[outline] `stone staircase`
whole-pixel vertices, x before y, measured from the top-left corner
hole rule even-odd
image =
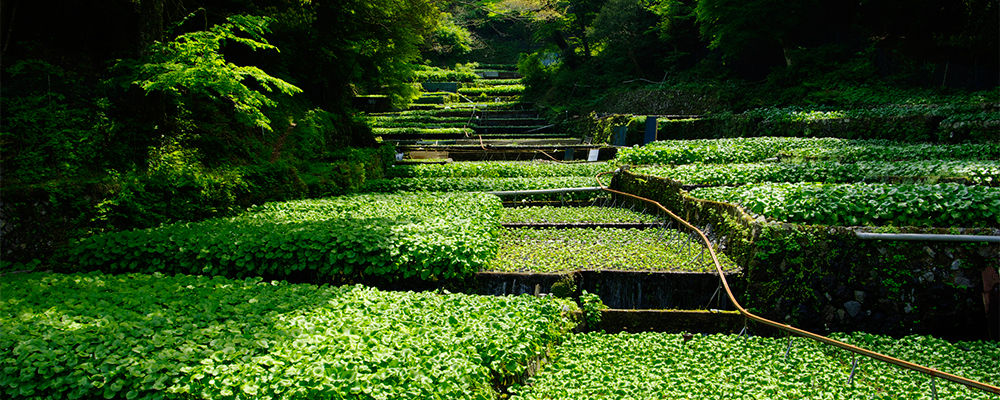
[[[531,103],[521,102],[518,87],[521,77],[514,66],[494,66],[495,68],[475,71],[481,77],[473,82],[433,82],[424,84],[425,92],[408,109],[376,114],[375,133],[383,142],[392,142],[408,158],[440,157],[457,161],[511,160],[545,159],[550,160],[607,160],[614,157],[616,148],[593,145],[578,135],[559,131],[558,125],[543,118]],[[480,93],[468,96],[463,93]],[[500,88],[499,92],[490,88]],[[421,121],[408,123],[403,121]]]

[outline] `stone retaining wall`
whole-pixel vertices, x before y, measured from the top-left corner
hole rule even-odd
[[[822,334],[834,331],[861,331],[898,336],[909,334],[928,334],[951,339],[985,339],[989,338],[982,294],[984,269],[1000,267],[1000,243],[908,242],[858,239],[857,231],[873,232],[875,228],[798,225],[772,222],[748,214],[737,206],[692,198],[682,191],[680,182],[624,172],[616,175],[612,186],[616,189],[656,200],[689,222],[705,230],[716,245],[744,270],[747,291],[738,300],[752,311],[768,318]],[[903,227],[892,233],[959,234],[1000,236],[999,229],[951,229]]]

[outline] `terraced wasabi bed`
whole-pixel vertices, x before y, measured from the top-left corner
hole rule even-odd
[[[513,399],[527,400],[542,399],[771,399],[929,399],[932,394],[930,377],[867,358],[859,358],[853,382],[848,382],[852,366],[852,353],[819,344],[809,339],[795,338],[785,360],[788,338],[741,337],[734,335],[696,335],[687,343],[680,334],[645,333],[612,335],[592,333],[575,336],[558,348],[554,363],[546,366],[526,385],[512,388]],[[952,343],[926,336],[918,336],[896,339],[859,333],[848,337],[840,336],[845,341],[895,357],[994,385],[1000,382],[1000,345],[989,342],[964,342]],[[937,379],[935,387],[938,399],[996,399],[994,395]]]
[[[676,271],[681,272],[708,272],[716,270],[708,252],[686,235],[676,230],[664,229],[573,228],[544,228],[538,229],[516,228],[503,228],[500,237],[500,248],[496,257],[487,265],[488,271],[545,273],[584,270]],[[721,252],[718,256],[724,268],[729,271],[738,267]]]
[[[10,399],[77,398],[152,399],[156,398],[305,399],[445,399],[496,400],[497,388],[527,373],[530,364],[576,325],[568,316],[575,305],[566,300],[531,296],[480,296],[431,292],[382,291],[358,285],[336,287],[183,275],[101,274],[60,274],[38,273],[5,277],[0,283],[0,324],[5,332],[0,337],[0,392]]]

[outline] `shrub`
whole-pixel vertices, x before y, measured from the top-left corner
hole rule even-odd
[[[114,126],[108,118],[110,104],[106,98],[91,97],[85,93],[70,93],[85,85],[80,84],[81,80],[66,71],[40,60],[23,60],[4,68],[12,77],[4,86],[4,95],[0,99],[0,106],[3,110],[0,126],[0,146],[4,147],[1,161],[5,186],[12,183],[29,184],[62,178],[78,178],[100,170],[108,161],[103,158],[109,156],[105,149],[114,146],[106,140]],[[73,88],[64,92],[51,91],[53,81],[59,86],[66,85]]]

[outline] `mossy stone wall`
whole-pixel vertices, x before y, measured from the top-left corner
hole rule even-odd
[[[802,225],[779,223],[752,216],[736,206],[692,198],[683,191],[679,182],[624,171],[615,176],[613,188],[658,201],[677,215],[705,231],[714,244],[742,267],[747,291],[738,301],[752,311],[773,320],[823,334],[833,331],[862,331],[889,335],[926,334],[955,339],[984,339],[988,334],[982,296],[982,270],[1000,265],[1000,243],[908,242],[858,239],[856,232],[875,230],[871,228]],[[975,229],[899,228],[900,233],[1000,235],[1000,229]]]

